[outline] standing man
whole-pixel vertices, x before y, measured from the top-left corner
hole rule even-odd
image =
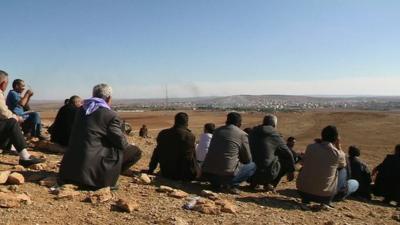
[[[41,163],[45,161],[44,159],[34,158],[36,157],[31,156],[27,150],[27,145],[23,136],[22,132],[18,123],[23,121],[23,118],[19,116],[12,113],[8,108],[5,101],[4,92],[6,90],[8,83],[8,74],[4,71],[0,70],[0,144],[5,145],[9,143],[13,145],[16,149],[20,157],[19,164],[25,167],[35,164]]]
[[[20,79],[15,79],[12,84],[13,90],[10,90],[7,96],[6,103],[9,109],[15,114],[24,118],[24,126],[28,127],[32,137],[36,137],[42,140],[46,139],[41,133],[41,121],[40,116],[38,112],[33,112],[29,111],[29,105],[30,99],[34,93],[28,89],[22,97],[22,94],[25,89],[25,82]]]
[[[237,188],[241,182],[245,181],[255,173],[256,166],[252,161],[248,140],[248,135],[240,129],[242,119],[240,113],[232,112],[227,115],[226,125],[216,129],[211,140],[210,146],[202,167],[202,171],[205,178],[209,180],[213,187],[218,191],[222,190],[232,194],[238,194],[239,192]]]

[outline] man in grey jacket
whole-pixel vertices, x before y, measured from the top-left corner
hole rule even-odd
[[[241,115],[237,113],[233,112],[228,114],[227,118],[226,125],[215,130],[213,137],[211,141],[208,153],[204,161],[202,170],[203,172],[203,176],[208,179],[216,190],[220,190],[225,187],[225,191],[234,194],[238,194],[238,190],[236,188],[241,182],[245,181],[254,174],[256,167],[252,160],[248,142],[248,135],[240,129],[241,123]]]

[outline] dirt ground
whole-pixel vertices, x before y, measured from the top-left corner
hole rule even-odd
[[[220,194],[222,198],[235,204],[238,209],[237,214],[223,213],[216,215],[208,215],[193,211],[182,209],[186,199],[176,199],[156,191],[158,186],[165,185],[180,189],[190,194],[197,195],[204,189],[208,188],[207,184],[175,182],[158,178],[149,185],[136,183],[131,176],[121,176],[119,180],[119,190],[113,192],[114,200],[99,204],[93,204],[76,199],[70,200],[55,200],[54,195],[49,192],[49,188],[41,186],[35,182],[27,182],[17,188],[18,193],[28,192],[33,202],[31,205],[24,205],[20,208],[0,209],[0,224],[159,224],[400,224],[392,216],[400,216],[400,210],[381,204],[379,200],[375,198],[371,201],[364,201],[356,199],[350,199],[343,202],[335,203],[335,208],[328,211],[319,211],[304,209],[296,192],[294,182],[283,181],[278,187],[276,193],[256,192],[247,192],[244,187],[241,195]],[[400,113],[384,112],[367,112],[353,111],[351,112],[312,112],[278,113],[278,129],[284,137],[295,136],[298,142],[295,149],[300,152],[317,137],[324,126],[333,124],[337,126],[341,135],[342,145],[346,150],[349,145],[358,145],[362,151],[361,159],[367,163],[371,169],[382,161],[387,153],[391,153],[395,145],[400,143]],[[146,169],[152,152],[155,146],[155,138],[159,131],[172,125],[175,111],[162,111],[158,112],[124,112],[119,115],[133,126],[135,133],[133,137],[128,137],[130,142],[139,146],[143,151],[143,158],[131,170],[136,171]],[[213,122],[219,125],[223,125],[227,112],[209,112],[189,111],[190,120],[188,125],[197,138],[201,132],[203,124],[209,122]],[[113,205],[118,198],[123,198],[135,201],[140,205],[139,209],[131,213],[124,213],[113,210]],[[243,128],[260,124],[264,115],[260,113],[243,113]],[[0,156],[0,170],[12,169],[18,161],[18,157],[4,154]],[[35,155],[42,155],[46,157],[48,165],[56,165],[63,155],[46,153],[34,150]],[[27,179],[33,174],[57,174],[57,167],[50,166],[41,171],[26,171],[24,174]],[[152,138],[144,139],[137,137],[138,130],[142,124],[147,124]],[[55,116],[55,112],[41,112],[44,124],[50,124]],[[6,188],[10,185],[0,185]]]

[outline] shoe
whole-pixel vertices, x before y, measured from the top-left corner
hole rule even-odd
[[[27,160],[19,159],[19,165],[23,166],[24,167],[28,167],[32,165],[42,163],[46,161],[45,159],[37,158],[33,156],[29,156],[31,157]]]

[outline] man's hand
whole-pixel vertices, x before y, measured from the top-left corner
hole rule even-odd
[[[287,173],[287,179],[289,182],[294,180],[294,176],[295,178],[294,173],[295,172],[289,172],[291,173]]]
[[[340,138],[337,138],[337,139],[334,144],[334,145],[338,150],[342,150],[340,140]]]
[[[26,92],[26,95],[31,96],[33,96],[34,93],[32,92],[33,91],[28,89]]]

